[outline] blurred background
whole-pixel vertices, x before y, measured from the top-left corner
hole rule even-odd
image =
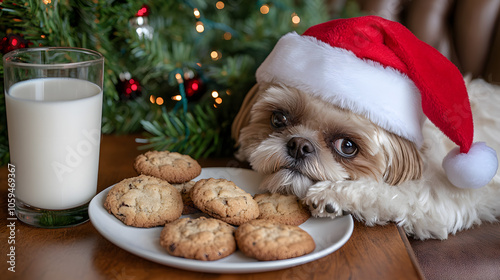
[[[352,17],[372,14],[400,22],[406,26],[418,37],[436,48],[457,65],[463,74],[482,78],[492,83],[500,83],[500,32],[498,19],[500,0],[282,0],[260,1],[228,0],[214,1],[192,0],[165,0],[149,1],[115,0],[69,1],[47,0],[16,1],[0,0],[0,57],[13,49],[42,46],[65,46],[89,48],[100,52],[106,57],[102,133],[109,134],[141,133],[141,148],[177,151],[197,158],[232,155],[234,143],[230,136],[230,126],[246,93],[255,84],[255,71],[282,35],[294,31],[300,34],[310,26],[332,19]],[[4,164],[8,162],[8,145],[4,98],[0,95],[0,161]],[[0,66],[1,91],[3,95],[3,67]]]

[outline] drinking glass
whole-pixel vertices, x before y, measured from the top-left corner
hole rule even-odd
[[[96,193],[101,133],[101,125],[103,90],[104,57],[99,53],[88,49],[48,47],[21,49],[10,52],[3,57],[4,69],[4,84],[10,156],[9,173],[9,186],[14,188],[15,200],[15,213],[18,219],[25,223],[38,227],[51,228],[65,227],[80,224],[88,220],[88,204]]]

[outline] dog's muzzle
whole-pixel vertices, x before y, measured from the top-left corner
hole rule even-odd
[[[302,137],[294,137],[289,140],[287,144],[287,148],[288,154],[292,157],[297,160],[306,158],[308,155],[312,154],[315,150],[313,144],[308,140]]]

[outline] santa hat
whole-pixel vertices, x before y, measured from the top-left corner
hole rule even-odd
[[[478,188],[484,186],[495,176],[498,166],[496,152],[481,142],[473,143],[473,120],[467,92],[462,75],[454,65],[436,50],[418,39],[407,29],[399,23],[373,16],[334,20],[311,27],[302,35],[293,32],[283,36],[269,55],[256,72],[257,82],[283,83],[312,94],[343,108],[364,116],[385,129],[413,142],[419,147],[423,145],[422,125],[426,117],[431,121],[458,146],[443,159],[443,167],[451,183],[460,188]]]

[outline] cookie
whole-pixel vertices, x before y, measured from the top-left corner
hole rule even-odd
[[[233,182],[223,179],[217,179],[212,178],[200,180],[196,183],[191,191],[191,197],[196,207],[205,213],[213,217],[224,221],[233,225],[240,225],[259,216],[259,211],[258,206],[252,196],[237,186]]]
[[[152,176],[160,178],[172,183],[183,183],[191,180],[198,176],[201,172],[201,167],[196,160],[193,159],[189,156],[174,152],[164,151],[149,151],[136,157],[134,164],[134,168],[138,173]]]
[[[165,225],[161,233],[160,240],[160,245],[167,250],[169,254],[180,257],[199,260],[215,260],[223,258],[233,253],[236,249],[236,243],[234,237],[234,227],[222,221],[212,218],[201,217],[196,219],[184,218]]]
[[[189,181],[184,183],[178,184],[172,184],[179,192],[181,195],[184,207],[183,208],[182,215],[185,215],[192,214],[200,212],[200,211],[194,204],[191,198],[190,193],[190,192],[192,188],[196,182],[194,181]]]
[[[260,215],[259,215],[258,219],[267,219],[278,223],[297,226],[305,222],[311,216],[311,212],[300,201],[295,195],[286,195],[275,193],[266,193],[262,194],[256,194],[253,199],[258,203]]]
[[[259,219],[253,220],[240,226],[235,233],[235,238],[239,249],[247,256],[262,261],[279,260],[297,257],[311,253],[315,248],[315,243],[313,239],[307,232],[296,226],[279,224],[266,220]]]
[[[136,177],[125,179],[115,185],[108,193],[104,205],[106,210],[127,225],[137,227],[147,227],[162,226],[166,223],[178,219],[181,215],[183,207],[181,195],[175,188],[166,181],[154,177],[143,175]]]

